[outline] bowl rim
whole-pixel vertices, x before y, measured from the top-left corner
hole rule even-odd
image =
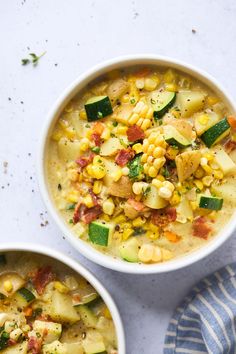
[[[90,271],[80,263],[74,259],[69,257],[61,252],[48,247],[37,244],[19,243],[16,242],[12,243],[7,243],[0,245],[0,252],[29,252],[50,257],[66,265],[73,270],[84,277],[97,291],[102,297],[104,301],[108,307],[111,313],[113,321],[115,326],[117,338],[119,354],[125,354],[125,340],[124,329],[120,314],[116,305],[112,297],[108,291],[97,277]]]
[[[86,242],[76,237],[70,229],[65,223],[54,205],[47,187],[47,180],[45,174],[45,162],[44,158],[50,129],[58,118],[58,115],[74,95],[88,83],[108,71],[118,68],[127,67],[131,67],[135,65],[157,65],[167,67],[171,67],[193,76],[207,86],[211,88],[221,96],[234,113],[236,110],[236,106],[232,98],[224,87],[210,75],[206,72],[182,61],[170,57],[151,54],[136,54],[132,55],[121,56],[105,61],[94,66],[77,77],[59,96],[49,111],[45,120],[39,142],[39,146],[37,166],[37,171],[39,187],[44,202],[50,214],[59,228],[64,234],[66,238],[76,250],[90,260],[98,264],[107,268],[126,273],[139,274],[153,274],[173,271],[190,265],[204,258],[213,252],[225,242],[231,235],[236,226],[236,218],[231,217],[228,222],[212,240],[208,242],[207,247],[202,247],[182,256],[166,262],[154,264],[149,264],[131,263],[116,259],[111,256],[102,253]]]

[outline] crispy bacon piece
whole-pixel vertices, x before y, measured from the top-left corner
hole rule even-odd
[[[90,153],[90,154],[82,156],[76,160],[76,163],[82,168],[86,167],[89,163],[91,163],[95,155],[94,153]]]
[[[229,153],[234,150],[236,149],[236,142],[231,140],[232,139],[228,139],[224,145],[225,148],[228,153]]]
[[[17,342],[17,341],[13,339],[10,338],[7,343],[9,345],[7,346],[12,346],[18,343]]]
[[[141,139],[144,139],[145,135],[143,130],[138,126],[136,125],[132,125],[134,126],[129,127],[127,131],[127,135],[128,139],[130,142],[134,142]]]
[[[31,336],[29,339],[28,344],[28,350],[31,350],[31,353],[34,354],[39,354],[41,350],[42,343],[41,339]]]
[[[151,222],[156,225],[161,227],[165,226],[171,222],[173,222],[176,220],[177,216],[176,209],[172,207],[168,207],[170,208],[165,208],[153,211],[152,212],[151,218]]]
[[[76,207],[73,218],[73,223],[75,224],[80,221],[82,221],[86,224],[88,224],[93,221],[97,219],[97,218],[102,212],[102,207],[98,204],[92,207],[93,208],[88,208],[83,204],[81,204]]]
[[[137,211],[142,211],[144,209],[145,205],[141,202],[134,200],[136,199],[130,198],[129,198],[127,202]]]
[[[130,148],[128,149],[121,149],[116,156],[115,161],[118,165],[122,167],[126,165],[134,156],[135,155],[134,151]]]
[[[33,276],[32,281],[34,286],[36,290],[39,295],[42,295],[47,284],[52,281],[55,277],[52,271],[51,266],[44,266],[46,267],[39,268],[35,275]]]
[[[100,146],[102,142],[101,137],[101,135],[97,133],[93,133],[91,136],[91,138],[94,142],[96,146]]]
[[[205,239],[207,239],[208,236],[211,231],[211,227],[207,224],[206,219],[202,216],[201,216],[197,218],[193,221],[193,236]]]
[[[92,189],[89,189],[88,191],[91,196],[92,200],[94,205],[99,205],[99,199],[97,195],[93,193]]]

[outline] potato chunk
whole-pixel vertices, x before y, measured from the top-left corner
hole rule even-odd
[[[108,188],[108,194],[122,198],[126,198],[127,199],[134,196],[132,189],[132,184],[128,177],[124,176],[122,176],[119,181],[115,182],[113,181]]]
[[[200,152],[196,150],[197,151],[187,151],[182,153],[177,156],[175,160],[177,168],[178,177],[180,182],[182,182],[188,178],[195,172],[198,167],[200,162],[201,154]]]
[[[125,94],[129,87],[129,83],[122,79],[118,79],[113,82],[112,83],[108,88],[107,92],[110,99],[112,103],[115,103],[116,100],[120,98],[123,94]]]
[[[192,91],[182,91],[178,93],[177,100],[177,104],[180,108],[182,117],[189,117],[194,113],[198,111],[203,108],[205,101],[206,94],[202,92]]]

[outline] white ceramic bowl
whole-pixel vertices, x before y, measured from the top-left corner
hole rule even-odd
[[[201,70],[179,61],[170,58],[153,55],[131,55],[133,56],[119,57],[98,65],[94,67],[76,79],[62,94],[57,100],[46,118],[46,122],[40,142],[40,149],[38,171],[40,189],[47,208],[57,224],[68,240],[80,253],[96,263],[111,269],[123,272],[141,274],[169,272],[189,265],[205,257],[214,251],[228,239],[236,225],[236,218],[232,217],[230,221],[206,246],[192,252],[179,258],[174,259],[164,263],[154,264],[145,264],[129,263],[101,253],[91,245],[75,237],[72,231],[65,223],[53,203],[49,190],[45,172],[45,162],[44,158],[50,136],[55,123],[63,109],[75,94],[83,88],[90,82],[101,75],[111,70],[130,67],[137,65],[154,65],[177,69],[182,71],[196,78],[213,90],[222,98],[232,112],[236,112],[236,107],[226,90],[209,75]]]
[[[96,290],[101,296],[108,307],[113,319],[116,330],[118,346],[118,350],[119,354],[125,354],[125,339],[123,325],[117,308],[112,298],[108,292],[96,277],[80,264],[70,258],[59,252],[49,248],[39,245],[32,244],[32,245],[20,243],[8,243],[0,246],[0,253],[5,252],[10,252],[14,251],[21,252],[27,252],[44,255],[54,259],[66,265],[72,269],[87,280]]]

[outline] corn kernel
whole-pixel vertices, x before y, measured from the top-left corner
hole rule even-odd
[[[214,157],[211,153],[208,152],[208,153],[203,154],[203,158],[204,156],[208,161],[212,161]]]
[[[144,81],[144,86],[145,90],[150,91],[152,91],[156,89],[158,83],[157,82],[157,81],[150,78],[146,78]]]
[[[195,177],[200,179],[201,178],[203,177],[205,173],[203,169],[201,167],[197,167],[199,168],[195,171],[194,175]]]
[[[104,201],[102,206],[103,210],[104,213],[108,215],[112,215],[114,211],[115,207],[113,200],[110,198]]]
[[[117,128],[116,133],[121,135],[125,135],[127,131],[128,127],[122,126],[118,127]]]
[[[174,83],[166,83],[165,88],[167,91],[172,92],[176,92],[178,90],[178,86]]]
[[[203,190],[204,186],[202,182],[202,181],[199,180],[197,179],[193,181],[196,186],[199,190]]]
[[[170,251],[166,249],[162,248],[161,250],[162,256],[163,261],[170,260],[172,257],[173,259],[173,253]]]
[[[90,194],[87,194],[83,199],[83,203],[89,208],[93,207],[94,205],[94,204],[93,200]]]
[[[83,109],[79,112],[79,116],[81,120],[87,120],[87,115],[85,110]]]
[[[151,177],[155,177],[156,176],[158,171],[157,170],[154,166],[151,166],[148,171],[148,175]]]
[[[135,152],[137,154],[141,153],[143,149],[142,146],[142,144],[138,143],[136,145],[135,143],[132,147],[132,148]]]
[[[174,72],[172,72],[174,71],[170,69],[166,71],[163,78],[165,83],[171,83],[175,82],[176,78],[176,76]]]
[[[76,191],[72,191],[68,193],[67,197],[67,201],[73,203],[77,203],[79,198],[79,193]]]
[[[109,307],[105,307],[104,312],[105,313],[103,313],[105,318],[110,319],[112,319],[111,313],[110,312],[108,308]]]
[[[138,217],[132,221],[133,226],[135,227],[139,227],[143,226],[146,222],[146,219],[141,217]]]
[[[176,157],[179,151],[179,150],[170,146],[169,146],[166,151],[166,157],[171,160],[175,160]]]
[[[223,179],[224,175],[222,171],[218,170],[214,170],[213,173],[213,177],[217,179]]]
[[[126,219],[125,215],[118,215],[118,216],[114,218],[114,222],[117,224],[120,224],[126,221]]]
[[[202,125],[206,125],[208,123],[209,119],[209,115],[205,114],[202,114],[199,118],[199,123]]]
[[[159,237],[159,232],[158,231],[156,232],[151,231],[147,231],[146,235],[149,239],[154,240],[158,239]]]
[[[169,201],[171,205],[176,205],[180,203],[181,198],[178,192],[176,191],[175,191],[172,196],[170,200]]]
[[[165,187],[161,187],[158,192],[159,196],[164,199],[170,199],[172,195],[172,191]]]
[[[91,172],[92,172],[91,176],[97,179],[101,179],[106,175],[106,171],[104,167],[102,166],[96,165],[92,165],[91,168]],[[90,175],[89,171],[88,172]]]
[[[192,210],[196,210],[198,207],[198,205],[196,201],[190,201],[190,203]]]
[[[110,175],[113,181],[117,182],[122,176],[123,174],[121,169],[116,169],[118,170],[114,173],[113,173]]]
[[[82,140],[81,138],[80,145],[80,149],[81,151],[85,151],[89,148],[90,142],[88,138],[83,138]]]
[[[7,281],[4,281],[3,285],[5,290],[8,292],[11,292],[13,289],[13,285],[11,281],[9,280],[5,280]]]
[[[143,89],[144,87],[144,78],[140,78],[136,80],[135,83],[137,88],[139,89]]]
[[[162,183],[159,179],[155,178],[153,180],[152,178],[152,183],[155,187],[159,189],[162,185]]]
[[[140,249],[138,253],[138,258],[139,258],[141,262],[147,263],[151,261],[152,259],[154,248],[154,246],[150,244],[143,244]]]
[[[109,215],[105,214],[103,214],[102,217],[103,220],[107,222],[111,221],[110,220],[110,219]]]
[[[59,281],[55,281],[54,284],[54,288],[60,292],[61,293],[67,293],[69,292],[69,288],[63,284]]]
[[[153,262],[161,262],[163,258],[163,256],[161,248],[160,248],[156,246],[154,249],[152,259]]]
[[[123,232],[122,239],[125,240],[126,240],[132,235],[133,231],[131,228],[127,228],[129,229],[125,229]]]
[[[213,171],[211,167],[207,165],[202,165],[202,167],[207,174],[211,174],[212,172]]]
[[[123,167],[122,170],[122,174],[125,176],[129,175],[129,171],[130,171],[128,167]]]
[[[162,182],[166,181],[165,180],[165,177],[162,175],[157,175],[156,178],[157,179]]]
[[[207,99],[208,106],[209,105],[211,106],[219,102],[219,99],[216,97],[212,96],[208,96]]]
[[[100,181],[95,181],[93,187],[93,191],[95,194],[99,194],[101,192],[102,186],[102,182]]]
[[[128,94],[126,94],[121,97],[121,102],[124,103],[128,103],[130,100],[130,98]]]
[[[173,192],[175,188],[173,184],[174,183],[172,183],[168,181],[164,181],[163,183],[163,187],[165,187],[171,191],[172,192]]]
[[[63,136],[63,134],[61,130],[56,130],[52,135],[52,139],[55,141],[59,141]]]
[[[58,123],[63,130],[65,130],[68,126],[69,125],[68,121],[67,121],[63,119],[59,119]]]
[[[202,181],[205,186],[209,187],[213,181],[215,179],[211,176],[207,176],[203,177]]]
[[[148,226],[149,230],[153,232],[154,233],[159,233],[159,227],[156,225],[150,222]]]

